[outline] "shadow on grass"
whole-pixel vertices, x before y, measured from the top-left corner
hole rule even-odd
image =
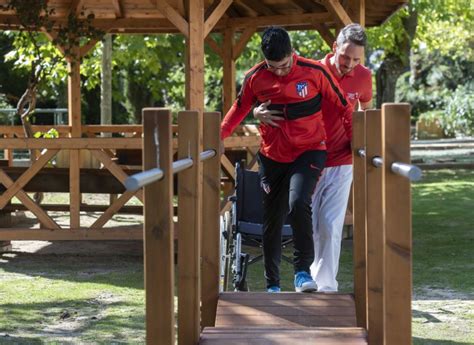
[[[59,255],[54,254],[44,255],[39,255],[36,253],[4,253],[0,255],[0,271],[24,275],[31,277],[39,277],[48,279],[74,282],[81,283],[90,283],[110,285],[127,288],[140,289],[144,289],[143,278],[143,258],[134,256],[105,256]]]
[[[428,339],[424,338],[414,337],[412,338],[413,342],[413,345],[470,345],[471,343],[453,341],[449,340],[444,340]]]
[[[99,298],[85,299],[69,300],[61,302],[30,303],[0,304],[2,311],[0,315],[0,323],[3,329],[0,335],[0,343],[29,344],[40,344],[58,341],[63,344],[72,344],[92,342],[97,343],[114,343],[123,341],[127,344],[133,338],[140,338],[143,342],[145,334],[145,318],[143,304],[139,303],[129,303],[121,301],[109,301]]]

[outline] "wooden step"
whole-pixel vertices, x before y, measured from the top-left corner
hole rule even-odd
[[[253,327],[257,325],[261,327],[274,327],[279,328],[300,327],[356,327],[355,305],[353,295],[334,293],[301,293],[289,292],[274,294],[259,292],[227,292],[220,294],[216,314],[216,327]]]
[[[276,345],[280,344],[301,345],[313,344],[318,345],[332,345],[336,344],[355,345],[364,345],[368,344],[366,331],[362,328],[353,327],[349,328],[256,328],[215,327],[213,328],[205,328],[200,338],[199,344],[204,345],[224,344],[229,345]]]

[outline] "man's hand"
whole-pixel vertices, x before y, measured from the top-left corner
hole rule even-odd
[[[268,100],[253,109],[253,114],[256,119],[265,124],[267,124],[275,127],[279,127],[278,123],[274,122],[276,121],[280,121],[285,119],[279,116],[274,116],[274,114],[282,114],[282,111],[276,110],[269,110],[268,108],[269,104],[270,106],[271,100]]]

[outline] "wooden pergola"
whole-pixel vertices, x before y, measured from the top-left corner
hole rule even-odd
[[[214,0],[50,0],[48,5],[55,8],[54,18],[60,23],[64,22],[70,13],[92,13],[96,16],[92,25],[108,33],[141,34],[177,33],[184,35],[186,42],[186,108],[192,110],[195,118],[196,146],[192,149],[198,153],[203,151],[204,74],[204,47],[207,43],[222,59],[224,68],[223,95],[223,111],[229,109],[236,95],[235,63],[253,34],[269,25],[279,25],[291,30],[316,30],[330,46],[334,40],[336,31],[353,21],[367,27],[379,25],[409,1],[400,0]],[[19,138],[17,133],[0,140],[0,147],[8,149],[48,149],[26,172],[14,181],[0,169],[0,181],[8,190],[0,196],[0,211],[15,194],[30,209],[37,215],[46,231],[33,231],[43,239],[106,239],[143,238],[141,230],[120,232],[102,231],[101,226],[132,196],[143,198],[142,190],[135,193],[125,192],[119,200],[108,208],[94,230],[82,231],[80,221],[81,198],[80,167],[80,150],[90,150],[121,183],[127,176],[110,158],[108,151],[118,148],[142,148],[141,138],[95,138],[93,134],[117,130],[109,126],[88,126],[81,123],[80,64],[69,61],[68,108],[69,124],[63,131],[69,137],[52,140]],[[63,231],[48,231],[59,227],[24,191],[23,187],[43,168],[47,161],[62,149],[69,150],[70,229]],[[182,318],[186,324],[179,325],[184,335],[178,339],[181,344],[195,343],[199,336],[199,296],[194,296],[192,318]],[[190,196],[194,201],[192,215],[186,218],[186,230],[198,236],[201,232],[201,221],[202,196],[198,193]],[[209,297],[203,298],[203,325],[212,325],[215,314],[216,295],[214,286],[211,290],[202,289]],[[0,29],[20,29],[16,13],[2,12],[0,16]],[[225,146],[240,147],[254,146],[258,139],[250,135],[250,141],[242,137],[230,137]],[[160,339],[161,343],[174,343],[174,326],[169,321],[166,331],[170,338]],[[84,56],[97,42],[93,40],[78,48],[78,56]],[[202,167],[198,164],[188,179],[196,182],[202,174]],[[0,232],[0,239],[14,239],[16,228]],[[220,34],[223,38],[220,44],[210,36],[211,32]],[[193,262],[199,267],[201,257],[195,254]],[[195,284],[199,284],[199,279],[187,275]],[[169,308],[169,320],[173,321],[172,308]],[[168,286],[170,302],[173,289]],[[153,333],[148,339],[159,339]],[[204,303],[205,299],[212,299],[213,303]],[[0,5],[6,4],[8,0],[0,0]],[[226,160],[227,170],[233,170]],[[48,36],[54,38],[54,32]],[[170,268],[173,262],[170,258]]]
[[[338,29],[352,22],[357,22],[364,26],[378,26],[407,2],[407,0],[267,0],[260,1],[248,0],[78,0],[52,0],[47,4],[55,10],[51,17],[60,25],[65,23],[69,14],[83,15],[94,14],[93,26],[108,33],[141,34],[177,33],[186,36],[186,109],[197,110],[200,118],[198,122],[202,127],[202,112],[204,108],[204,47],[207,43],[223,60],[223,111],[227,112],[236,96],[236,82],[235,63],[253,34],[269,25],[280,25],[292,30],[317,30],[325,41],[331,46]],[[90,132],[90,128],[81,123],[80,64],[69,62],[68,93],[68,135],[72,138],[80,138]],[[70,150],[70,200],[71,228],[80,228],[80,150]],[[14,12],[2,11],[0,15],[0,29],[20,29],[20,22]],[[92,40],[77,49],[77,56],[85,56],[98,41]],[[9,142],[4,142],[5,148],[9,149],[28,147],[28,143],[14,139]],[[212,31],[223,36],[221,45],[209,35]],[[101,152],[96,152],[96,156],[104,163],[105,157]],[[8,0],[0,0],[0,5],[8,4]],[[47,33],[52,40],[55,31]],[[14,138],[15,134],[10,134],[9,138]],[[71,148],[72,140],[67,143]],[[43,157],[43,161],[48,161],[47,157]],[[81,144],[82,148],[88,147]]]

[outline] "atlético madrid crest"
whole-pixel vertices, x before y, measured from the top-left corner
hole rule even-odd
[[[308,92],[308,85],[307,81],[301,81],[296,84],[296,90],[299,96],[304,98],[305,97],[307,96]]]

